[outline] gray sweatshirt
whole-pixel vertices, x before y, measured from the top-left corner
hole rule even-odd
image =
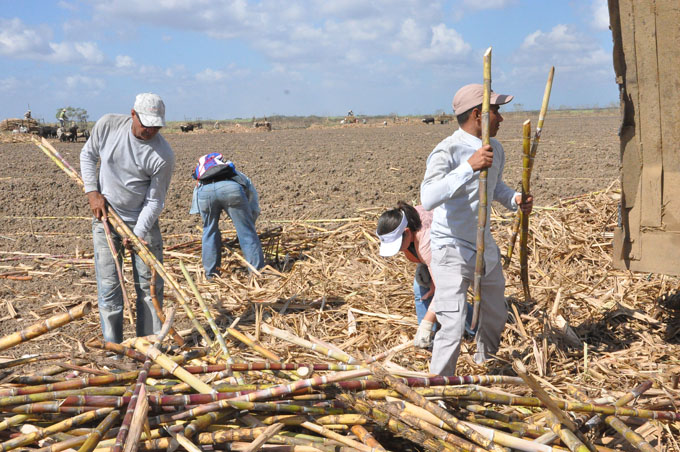
[[[164,206],[165,199],[175,164],[175,155],[167,141],[159,134],[147,141],[136,138],[131,132],[132,120],[130,115],[107,114],[98,120],[80,154],[81,172],[84,183],[85,192],[98,191],[105,197],[108,203],[125,222],[134,224],[133,231],[138,237],[143,237],[156,222]],[[99,173],[96,169],[100,162]]]

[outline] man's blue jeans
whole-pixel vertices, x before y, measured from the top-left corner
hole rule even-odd
[[[93,230],[94,256],[98,294],[98,305],[103,336],[107,342],[121,343],[123,339],[123,300],[121,286],[113,257],[107,241],[105,231],[101,221],[93,219]],[[161,323],[153,306],[150,287],[152,273],[149,268],[135,252],[132,256],[133,279],[137,298],[136,305],[136,336],[143,336],[158,333],[161,327]],[[157,221],[149,232],[142,239],[148,243],[148,248],[159,261],[163,263],[162,248],[162,237]],[[122,238],[112,229],[112,239],[118,254],[122,270]],[[162,307],[164,280],[157,276],[155,285],[157,299]],[[135,224],[127,224],[132,229]]]
[[[203,221],[202,258],[205,274],[209,276],[217,273],[221,263],[221,233],[219,227],[219,220],[222,210],[226,211],[233,223],[237,234],[240,247],[246,260],[257,269],[264,267],[264,259],[261,243],[255,228],[255,220],[252,214],[245,191],[240,184],[231,180],[224,180],[206,184],[200,184],[197,190],[197,203]]]

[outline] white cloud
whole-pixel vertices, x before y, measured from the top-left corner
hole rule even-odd
[[[4,92],[13,93],[21,86],[20,81],[15,77],[4,78],[0,79],[0,92]]]
[[[48,41],[52,35],[51,30],[47,27],[43,27],[32,28],[25,26],[19,18],[12,19],[0,19],[0,54],[7,56],[21,58],[34,58],[51,53]]]
[[[120,69],[130,69],[134,68],[136,64],[135,63],[132,57],[125,55],[117,55],[115,61],[115,66]]]
[[[31,27],[26,25],[19,18],[8,20],[0,19],[0,54],[14,58],[40,60],[59,63],[102,64],[105,59],[96,42],[50,42],[52,35],[51,29],[45,26]]]
[[[51,61],[57,63],[78,63],[95,65],[100,64],[105,60],[104,55],[99,49],[96,43],[92,42],[63,42],[61,43],[50,43],[50,48],[54,52],[46,57]]]
[[[228,76],[225,72],[208,68],[207,68],[201,72],[196,74],[196,78],[199,82],[203,82],[212,83],[220,81],[226,78]]]
[[[592,22],[593,27],[597,30],[608,30],[610,23],[609,12],[607,2],[607,0],[593,0],[591,7],[593,15]]]
[[[57,4],[58,7],[73,12],[78,11],[78,7],[74,4],[70,2],[61,0]]]
[[[392,44],[392,50],[396,53],[403,53],[408,59],[424,63],[449,64],[455,61],[459,61],[470,53],[471,47],[455,29],[447,28],[445,24],[441,23],[428,28],[412,19],[405,19],[402,24],[396,40]]]
[[[554,26],[548,33],[538,30],[526,36],[518,51],[514,54],[512,59],[516,66],[513,76],[520,75],[524,76],[547,73],[547,67],[553,64],[556,68],[556,77],[560,74],[567,73],[578,74],[582,77],[595,77],[610,76],[613,72],[610,54],[601,47],[594,37],[579,32],[567,25],[561,24]]]
[[[462,3],[466,8],[476,10],[501,9],[517,4],[519,0],[486,0],[482,1],[478,0],[463,0]]]
[[[66,87],[72,90],[83,91],[87,91],[97,93],[105,88],[105,82],[101,79],[85,76],[77,74],[66,77]]]

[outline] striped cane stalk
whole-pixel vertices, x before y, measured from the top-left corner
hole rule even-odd
[[[461,434],[471,441],[485,448],[495,452],[504,452],[503,448],[495,444],[477,433],[438,405],[430,401],[407,386],[398,379],[390,375],[379,365],[373,364],[370,369],[376,377],[381,379],[391,387],[415,404],[429,411],[442,420],[455,431]]]
[[[108,209],[108,219],[116,231],[121,237],[128,238],[131,242],[135,250],[149,268],[154,268],[158,273],[169,285],[175,294],[178,301],[184,309],[189,318],[198,332],[210,346],[212,342],[205,330],[200,324],[188,304],[187,297],[173,276],[166,272],[163,266],[135,234],[130,229],[127,225],[113,209]],[[50,143],[44,138],[40,141],[34,138],[34,143],[78,184],[83,189],[84,184],[80,176],[66,161]]]
[[[520,243],[520,277],[523,287],[525,303],[531,301],[528,272],[528,251],[527,246],[529,219],[529,215],[518,209],[521,226]],[[523,124],[523,169],[521,197],[522,197],[522,203],[525,203],[530,192],[530,177],[531,165],[530,161],[531,143],[531,122],[528,118]]]
[[[213,389],[208,385],[188,372],[172,360],[166,355],[162,353],[151,345],[147,340],[138,337],[132,342],[132,346],[149,357],[163,368],[184,382],[188,384],[193,388],[200,393],[205,394],[213,392]]]
[[[102,386],[114,383],[124,382],[135,379],[138,375],[138,371],[131,371],[118,374],[90,377],[75,379],[48,384],[40,385],[36,385],[19,388],[11,388],[0,390],[0,398],[11,396],[26,395],[36,393],[79,389],[94,386]]]
[[[482,300],[481,287],[481,280],[484,273],[484,258],[485,246],[484,239],[487,222],[488,212],[488,199],[487,188],[488,168],[480,169],[478,190],[479,196],[478,225],[477,228],[476,245],[477,249],[475,270],[473,282],[473,315],[471,321],[471,328],[475,329],[477,325],[479,314],[479,307]],[[491,83],[491,58],[492,50],[490,46],[483,55],[483,94],[481,126],[482,128],[482,145],[490,145],[489,118]]]
[[[132,315],[132,309],[124,282],[122,263],[123,258],[120,256],[124,249],[125,248],[117,249],[113,241],[113,237],[108,220],[104,220],[102,223],[104,229],[107,242],[114,261],[123,300],[123,304],[125,312],[131,326],[135,325]]]
[[[40,361],[44,361],[57,359],[68,358],[69,355],[62,353],[53,353],[55,354],[32,355],[26,356],[16,359],[7,361],[0,363],[0,369],[6,369]]]
[[[595,448],[578,429],[578,426],[566,415],[555,401],[551,398],[534,378],[528,372],[523,363],[519,360],[515,360],[512,366],[514,371],[525,381],[532,391],[547,408],[549,411],[546,418],[550,427],[573,452],[596,452]]]
[[[342,394],[338,398],[356,410],[357,412],[362,414],[371,419],[380,426],[389,430],[396,435],[403,437],[417,444],[422,444],[429,452],[442,452],[447,449],[443,444],[429,437],[422,432],[414,429],[403,422],[368,401],[355,398],[349,394]]]
[[[19,414],[14,416],[7,418],[0,422],[0,431],[4,430],[13,426],[24,423],[26,420],[30,419],[30,416],[23,414]]]
[[[379,452],[386,452],[386,450],[375,438],[370,432],[360,425],[353,425],[351,428],[351,432],[354,433],[361,442]]]
[[[108,414],[96,428],[87,438],[83,444],[78,450],[78,452],[90,452],[95,449],[97,445],[106,433],[113,425],[120,415],[120,411],[113,411]]]
[[[461,388],[430,388],[424,389],[417,388],[413,390],[426,397],[456,397],[462,400],[485,402],[502,405],[547,408],[546,404],[536,397],[521,397],[495,393],[489,393],[469,388],[466,393],[461,393]],[[641,418],[675,422],[680,420],[680,413],[672,411],[652,410],[597,404],[590,404],[552,399],[555,405],[564,411],[578,412]],[[366,397],[372,399],[384,399],[386,395],[397,395],[398,392],[389,393],[385,390],[372,390],[365,393]]]
[[[114,445],[112,449],[115,452],[122,452],[128,435],[130,431],[133,418],[137,407],[137,403],[141,393],[146,398],[145,384],[149,369],[151,366],[152,360],[149,353],[144,353],[147,357],[142,369],[139,373],[134,391],[129,401],[125,415],[122,422]],[[174,319],[175,309],[171,308],[160,331],[157,336],[155,343],[149,349],[157,351],[160,345],[169,332]]]
[[[262,331],[273,336],[311,350],[326,356],[348,364],[361,364],[361,362],[347,354],[343,352],[339,352],[318,344],[315,344],[292,334],[288,332],[268,325],[263,323],[261,326]]]
[[[0,351],[5,350],[14,346],[32,339],[60,327],[84,316],[90,311],[92,306],[90,302],[86,302],[69,310],[65,313],[60,313],[17,332],[5,336],[0,338]]]
[[[604,421],[621,435],[635,448],[643,452],[656,452],[658,451],[640,435],[625,424],[622,420],[615,416],[605,416]],[[615,402],[615,406],[623,406],[638,396],[652,385],[652,381],[647,381],[628,393],[628,394]],[[570,393],[574,394],[581,402],[589,402],[588,396],[579,389],[570,387]]]
[[[38,402],[62,399],[71,396],[98,395],[105,395],[118,396],[123,395],[127,391],[127,387],[98,387],[86,388],[75,390],[70,390],[46,392],[25,395],[5,397],[0,398],[0,407],[15,405],[19,405]]]
[[[213,316],[191,277],[182,260],[180,260],[179,263],[181,270],[186,280],[195,296],[204,315],[214,335],[218,342],[227,363],[231,363],[233,362],[223,337],[218,328]]]
[[[0,452],[5,452],[23,446],[31,444],[55,433],[60,432],[67,431],[78,425],[81,425],[109,414],[114,409],[109,407],[81,414],[54,424],[43,429],[39,429],[31,433],[18,436],[0,444]]]
[[[532,173],[535,155],[536,155],[543,127],[545,117],[547,113],[554,75],[554,67],[551,67],[544,91],[541,108],[539,114],[538,122],[533,141],[530,154],[529,179]],[[521,212],[518,210],[513,222],[511,235],[504,261],[504,265],[507,269],[511,260],[515,243],[520,226],[520,218]]]
[[[403,404],[391,403],[380,404],[386,412],[410,425],[427,433],[442,441],[449,443],[457,448],[471,452],[486,452],[486,449],[471,442],[449,433],[442,428],[440,424],[447,425],[444,421],[440,421],[437,426],[419,418],[410,413],[404,411]],[[431,416],[436,417],[433,414],[428,412]]]
[[[150,291],[152,304],[155,311],[158,317],[162,324],[164,324],[166,320],[163,312],[162,307],[158,299],[156,290],[157,273],[155,269],[156,268],[152,268],[152,273],[150,281]],[[177,344],[182,348],[185,344],[184,339],[176,332],[172,326],[170,328],[170,333]],[[146,360],[145,358],[143,362]]]

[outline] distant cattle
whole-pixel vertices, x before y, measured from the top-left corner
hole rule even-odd
[[[74,125],[63,131],[62,127],[58,129],[57,134],[59,137],[60,141],[64,142],[68,141],[73,142],[77,142],[78,134],[78,127]],[[59,134],[59,130],[61,130],[61,134]]]
[[[189,123],[181,125],[180,126],[181,131],[184,132],[188,132],[192,131],[196,129],[202,129],[202,123],[198,122],[194,123]]]
[[[271,122],[267,121],[262,121],[264,122],[254,122],[253,125],[254,128],[263,128],[268,131],[271,131],[272,129]]]
[[[426,124],[434,124],[435,120],[435,118],[433,117],[426,117],[422,119],[422,122]]]
[[[38,133],[39,136],[45,138],[56,138],[57,136],[57,128],[52,126],[40,126]]]

